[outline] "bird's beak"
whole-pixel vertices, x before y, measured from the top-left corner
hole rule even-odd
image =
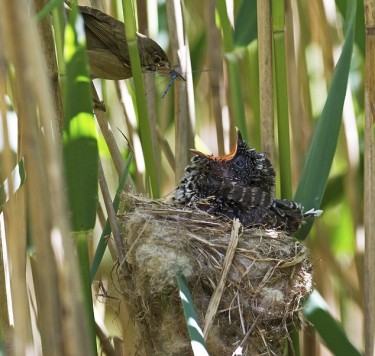
[[[240,142],[242,142],[242,136],[240,131],[236,126],[237,140],[237,141],[235,145],[231,150],[229,154],[219,156],[215,157],[216,159],[221,160],[230,160],[234,158],[237,153],[237,150]]]
[[[239,127],[236,127],[237,139],[237,144],[238,146],[238,142],[243,141],[242,135],[239,129],[237,128]]]
[[[240,142],[243,140],[242,137],[242,136],[238,128],[236,126],[237,137],[237,141],[235,146],[231,149],[230,153],[223,155],[218,156],[208,155],[201,152],[195,149],[190,149],[190,151],[197,155],[215,160],[223,160],[228,161],[234,158],[237,152],[238,147]]]
[[[215,156],[211,154],[206,154],[198,150],[194,149],[190,149],[191,152],[199,156],[207,158],[213,160],[229,160],[233,159],[236,154],[237,150],[237,145],[233,147],[230,153],[225,155]]]
[[[216,158],[214,159],[221,160],[226,160],[226,161],[230,160],[234,158],[237,152],[238,145],[238,141],[235,146],[231,149],[230,153],[223,155],[214,157]]]
[[[166,65],[161,65],[156,67],[157,72],[158,72],[163,75],[165,75],[171,77],[175,76],[175,80],[180,81],[186,81],[186,80],[178,71],[173,68],[171,68],[169,64],[164,64]]]
[[[199,156],[204,157],[213,157],[210,155],[208,155],[198,150],[194,149],[190,149],[191,152]]]

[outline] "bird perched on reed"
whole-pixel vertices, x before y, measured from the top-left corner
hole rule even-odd
[[[115,80],[126,79],[132,77],[132,72],[127,41],[124,30],[124,23],[97,9],[85,6],[77,6],[83,18],[86,37],[87,54],[90,66],[90,74],[92,78],[97,78]],[[143,34],[137,33],[137,39],[141,65],[143,72],[158,72],[162,74],[177,77],[174,79],[186,81],[185,79],[171,67],[168,57],[162,48],[154,41]],[[68,1],[65,2],[69,5]]]
[[[179,185],[175,190],[173,200],[178,205],[190,208],[197,208],[214,215],[225,215],[231,219],[238,218],[245,227],[257,227],[277,229],[293,233],[299,228],[304,218],[310,215],[318,215],[318,211],[311,211],[303,213],[301,205],[293,201],[274,198],[275,178],[275,172],[270,161],[265,155],[248,146],[238,130],[237,144],[229,155],[219,156],[207,155],[193,149],[196,156],[192,158],[192,164],[186,168],[186,172]]]

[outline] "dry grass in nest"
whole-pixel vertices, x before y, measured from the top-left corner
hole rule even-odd
[[[191,349],[178,291],[176,273],[181,273],[188,282],[211,355],[232,355],[236,350],[243,350],[237,355],[283,354],[289,327],[301,327],[299,314],[303,302],[312,289],[310,267],[307,257],[307,248],[285,233],[272,230],[252,229],[242,229],[241,224],[214,217],[199,211],[180,210],[163,201],[125,194],[123,198],[123,207],[120,215],[127,254],[125,259],[130,273],[129,281],[124,292],[128,297],[131,307],[148,336],[142,334],[143,342],[147,342],[154,355],[192,355]]]

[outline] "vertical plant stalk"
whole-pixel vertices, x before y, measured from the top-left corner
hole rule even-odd
[[[280,185],[282,198],[288,199],[292,199],[291,171],[290,152],[289,120],[288,91],[286,68],[285,34],[285,20],[284,1],[276,0],[272,0],[272,12],[273,34],[274,53],[275,77],[277,117],[279,159]]]
[[[246,69],[246,77],[250,78],[248,85],[248,101],[252,109],[252,112],[251,139],[250,138],[251,145],[259,151],[261,150],[261,140],[260,117],[260,109],[259,86],[259,73],[258,50],[258,45],[257,41],[253,41],[247,48],[245,53],[245,57]]]
[[[365,355],[370,356],[374,354],[375,313],[375,265],[374,261],[375,251],[375,222],[374,218],[375,212],[375,98],[375,74],[374,70],[375,66],[375,0],[365,0],[366,51],[366,55],[365,59],[366,67],[365,100],[365,131],[364,129],[365,141],[364,174],[364,191],[365,247],[365,266],[364,271],[365,301],[364,305],[365,317]]]
[[[105,116],[104,112],[98,108],[94,108],[95,115],[103,136],[105,140],[118,175],[120,177],[123,171],[125,166],[121,154],[114,137],[113,132],[108,121]],[[92,84],[93,99],[99,101],[99,97],[97,93],[94,85]]]
[[[115,208],[110,198],[110,194],[101,162],[99,160],[99,182],[105,204],[111,229],[117,248],[117,252],[121,262],[125,257],[125,248],[121,236],[120,229],[117,218]]]
[[[90,337],[92,345],[92,352],[96,351],[95,325],[92,296],[88,247],[92,238],[96,220],[96,213],[98,201],[98,170],[99,152],[98,148],[96,123],[93,115],[91,85],[85,48],[86,42],[85,36],[81,35],[84,31],[82,19],[78,13],[77,4],[72,4],[67,23],[65,27],[64,56],[66,67],[66,78],[64,94],[64,116],[63,149],[64,167],[72,231],[73,236],[76,243],[79,266],[83,288],[87,320],[90,325]]]
[[[306,152],[311,138],[313,120],[311,94],[306,54],[311,41],[311,32],[309,24],[308,10],[305,8],[311,3],[298,1],[297,4],[297,12],[291,13],[291,7],[287,6],[286,13],[286,20],[287,32],[286,32],[288,59],[287,64],[289,69],[288,76],[292,79],[287,81],[294,87],[289,92],[289,96],[291,127],[293,146],[292,157],[293,167],[293,177],[297,183],[301,175],[304,163],[304,156],[299,152]],[[288,39],[296,33],[290,30],[294,18],[296,19],[295,23],[299,23],[300,29],[296,38],[296,44],[294,47],[294,39]],[[295,51],[295,66],[292,65],[291,60],[292,51]],[[295,110],[296,106],[299,109]]]
[[[60,6],[52,10],[52,19],[54,39],[58,67],[60,74],[65,72],[64,50],[63,51],[64,45],[65,18],[64,17],[65,9],[63,4]],[[63,89],[64,77],[63,75],[60,79],[60,83]]]
[[[245,140],[248,140],[248,136],[245,112],[241,89],[240,75],[238,65],[237,59],[234,52],[235,50],[233,36],[233,31],[229,19],[225,0],[220,0],[216,2],[218,14],[220,18],[220,23],[222,30],[226,62],[228,71],[228,76],[230,92],[230,99],[228,99],[229,106],[232,118],[231,122],[235,122],[235,124],[240,130]],[[234,137],[234,128],[231,124],[231,137]]]
[[[154,81],[155,75],[146,75],[143,76],[144,79],[145,93],[149,93],[146,100],[147,104],[148,118],[150,126],[150,130],[152,147],[152,151],[154,152],[156,164],[155,167],[157,176],[160,181],[161,174],[161,169],[160,148],[158,144],[157,123],[157,113],[155,99]],[[149,37],[148,24],[148,13],[147,4],[146,0],[138,0],[137,5],[138,12],[137,12],[139,32]]]
[[[143,167],[144,163],[144,158],[142,150],[137,148],[140,144],[139,136],[137,133],[137,126],[135,108],[133,105],[128,105],[132,103],[130,94],[127,90],[126,85],[124,81],[115,81],[115,87],[116,91],[119,102],[122,109],[124,119],[126,124],[128,137],[126,138],[129,148],[137,153],[134,157],[134,184],[128,184],[128,187],[134,188],[136,185],[136,190],[138,193],[145,194],[146,192],[143,179],[144,169]],[[130,174],[127,179],[131,180]]]
[[[5,345],[5,350],[9,350],[13,354],[21,354],[25,353],[32,343],[30,314],[26,276],[26,254],[25,254],[27,242],[26,237],[26,222],[25,191],[23,186],[14,194],[10,194],[8,202],[3,207],[3,213],[5,232],[0,231],[0,250],[1,288],[4,288],[1,294],[2,303],[0,316],[1,320],[0,328],[1,332],[1,337]],[[5,102],[2,100],[2,120],[4,147],[1,153],[0,162],[2,169],[2,173],[11,172],[14,160],[9,143],[8,133],[7,118],[5,107]],[[7,300],[6,272],[9,279],[11,300]],[[9,193],[14,191],[12,179],[8,179],[9,187]],[[5,268],[3,257],[3,253],[6,257],[8,268]],[[13,328],[10,323],[8,315],[12,315],[13,323]],[[5,174],[3,174],[1,179],[5,179]],[[3,245],[7,248],[2,251]],[[4,245],[2,239],[7,242]],[[1,99],[5,99],[4,94]],[[2,94],[6,93],[2,90]]]
[[[26,169],[31,171],[32,159],[41,167],[43,160],[36,155],[40,153],[40,144],[33,151],[28,142],[37,141],[34,125],[36,121],[35,108],[31,100],[34,98],[31,80],[23,76],[26,68],[22,51],[22,31],[17,32],[16,25],[22,23],[23,16],[17,13],[20,10],[8,3],[2,6],[1,10],[5,49],[9,62],[13,64],[18,77],[19,77],[18,88],[13,95],[19,123],[21,141],[19,149],[26,158]],[[62,346],[52,334],[61,333],[61,326],[57,320],[57,314],[47,315],[54,310],[58,309],[58,301],[57,292],[51,292],[47,291],[45,303],[41,302],[36,291],[38,306],[40,329],[44,335],[43,342],[43,348],[52,350],[52,343],[55,343],[56,350],[54,354],[59,356]],[[24,313],[26,309],[25,301],[14,298],[13,302],[14,332],[12,348],[14,352],[19,354],[26,353],[25,327],[27,323],[18,312]],[[36,250],[43,256],[47,249],[50,256],[52,256],[51,246],[47,243],[48,233],[42,224],[46,221],[45,211],[40,205],[43,195],[32,204],[34,209],[42,209],[37,213],[40,224],[36,224],[36,213],[30,213],[31,233],[40,233],[39,237],[47,244],[39,250],[38,242],[34,241]],[[54,264],[49,257],[44,263],[50,273],[44,275],[47,288],[57,289],[57,283],[52,282],[52,274],[55,274]],[[38,172],[28,174],[25,188],[36,193],[40,192],[37,185],[33,187],[32,183],[40,173],[44,172],[43,168],[34,165],[33,169]],[[20,275],[20,279],[24,282],[24,273],[18,263],[14,267],[14,272]],[[13,264],[14,253],[12,243],[8,246],[9,254],[9,263]],[[9,230],[8,238],[27,241],[25,236],[15,237]],[[24,291],[25,287],[20,284],[17,287]],[[17,234],[21,231],[11,229]],[[24,26],[31,25],[27,21]],[[39,181],[44,182],[45,177]],[[13,283],[11,283],[11,291],[13,288]],[[11,222],[9,228],[13,228]],[[9,206],[10,210],[13,202]],[[30,203],[28,208],[32,208]],[[39,147],[39,152],[36,152]]]
[[[156,198],[159,197],[160,193],[159,178],[157,174],[158,169],[156,167],[157,164],[156,157],[153,150],[151,130],[150,124],[148,116],[147,105],[144,93],[145,93],[137,41],[136,32],[135,9],[133,0],[122,0],[123,9],[125,24],[125,30],[127,40],[132,71],[135,87],[135,100],[136,104],[140,138],[141,138],[143,152],[145,160],[146,172],[146,188],[150,187],[150,195]]]
[[[12,272],[14,267],[17,269],[22,267],[25,259],[23,250],[19,250],[19,244],[26,242],[25,235],[19,234],[18,228],[25,225],[24,216],[19,217],[21,204],[17,205],[18,199],[9,199],[8,208],[0,214],[0,219],[7,221],[4,225],[10,230],[6,232],[0,224],[0,301],[0,337],[3,344],[3,350],[9,350],[10,354],[15,352],[12,345],[13,337],[13,332],[18,333],[18,324],[11,325],[9,316],[11,315],[9,308],[12,306],[20,309],[20,314],[26,312],[25,317],[29,311],[27,303],[24,298],[17,299],[16,303],[10,303],[11,301],[7,299],[7,289],[10,283],[15,284],[15,288],[21,287],[23,291],[26,285],[25,280],[21,274],[17,281],[10,279],[9,260],[12,264]],[[0,157],[0,166],[2,171],[0,184],[2,184],[8,172],[12,172],[12,154],[8,136],[7,113],[7,106],[5,100],[7,92],[6,89],[6,63],[5,52],[0,52],[0,114],[3,138],[3,146]],[[27,334],[23,334],[24,329],[19,330],[21,337],[17,346],[25,348]],[[10,256],[11,248],[6,245],[13,242],[14,247],[13,251],[19,254],[14,261],[15,266],[13,266],[13,261]],[[2,29],[0,24],[0,48],[4,48],[3,35]],[[26,328],[30,326],[29,319],[20,326]],[[10,178],[9,183],[9,191],[12,192],[14,187]],[[0,190],[0,195],[3,195],[4,191],[3,186]],[[16,270],[15,275],[19,275]],[[24,202],[22,212],[24,211]],[[15,239],[20,241],[13,241]]]
[[[103,258],[107,246],[108,244],[113,261],[124,260],[125,254],[123,246],[121,234],[119,231],[117,221],[117,213],[120,202],[120,196],[125,189],[126,181],[129,172],[129,168],[134,154],[130,153],[125,164],[125,168],[119,183],[114,200],[111,202],[109,191],[101,164],[99,166],[99,183],[107,211],[108,219],[106,220],[103,215],[102,224],[103,228],[100,239],[97,246],[90,271],[91,279],[92,284]],[[108,238],[111,234],[113,231],[114,241]]]
[[[10,325],[9,314],[9,307],[7,297],[7,292],[6,287],[7,281],[5,265],[5,259],[2,257],[7,255],[3,248],[3,242],[5,239],[5,233],[0,225],[0,299],[3,301],[0,304],[0,335],[2,342],[3,349],[8,350],[12,353],[12,335],[14,328]]]
[[[57,126],[60,133],[62,132],[63,126],[63,109],[61,93],[56,56],[55,47],[54,43],[50,16],[45,16],[38,24],[39,32],[42,43],[42,45],[45,55],[47,67],[47,74],[50,81],[51,95],[54,99],[54,103],[53,108],[55,111],[55,116],[57,119]],[[34,0],[34,5],[36,14],[38,12],[46,6],[48,2],[47,0]]]
[[[292,153],[294,153],[292,160],[293,163],[292,172],[293,179],[297,179],[302,168],[302,157],[300,149],[301,145],[300,143],[303,137],[301,128],[302,124],[297,125],[303,118],[303,111],[300,96],[300,91],[302,90],[300,81],[296,78],[297,72],[297,68],[295,50],[294,32],[293,21],[293,16],[291,4],[291,0],[286,0],[285,11],[285,34],[286,56],[286,66],[287,82],[288,98],[290,119],[292,128],[292,135],[294,128],[293,143],[293,147],[297,146],[297,150],[293,150]]]
[[[272,0],[272,12],[273,34],[275,73],[276,89],[277,122],[278,134],[279,167],[280,177],[280,194],[282,198],[288,199],[292,199],[291,155],[290,146],[289,123],[289,109],[288,102],[289,98],[288,94],[287,63],[285,26],[286,18],[285,10],[288,0],[281,1],[277,0]],[[295,356],[300,356],[299,331],[293,327],[289,327],[288,330],[291,343],[288,343],[288,353]]]
[[[59,145],[56,141],[58,137],[52,104],[53,100],[45,71],[46,67],[35,23],[27,13],[28,3],[24,0],[1,2],[1,25],[4,33],[5,47],[9,60],[14,67],[17,78],[17,89],[13,94],[17,102],[18,116],[22,130],[22,144],[24,149],[27,174],[26,185],[31,237],[36,251],[37,266],[33,271],[37,277],[38,283],[34,286],[38,305],[38,325],[41,331],[44,351],[51,355],[89,355],[92,351],[87,341],[88,331],[83,310],[83,300],[79,277],[77,273],[78,267],[72,241],[69,237],[66,205],[63,190]],[[39,123],[43,128],[43,135]]]
[[[322,52],[323,68],[325,81],[328,89],[330,82],[331,84],[334,68],[334,61],[332,47],[333,49],[332,37],[327,35],[330,30],[330,25],[327,18],[322,0],[319,1],[309,2],[309,6],[311,13],[316,14],[315,20],[310,22],[312,35],[317,38]]]
[[[271,0],[257,0],[257,12],[258,34],[258,46],[259,68],[260,105],[261,130],[262,150],[270,158],[271,162],[274,162],[274,122],[273,99],[273,79],[272,56],[272,39],[271,4]]]
[[[182,3],[180,0],[166,0],[167,12],[167,16],[169,32],[171,42],[173,63],[181,70],[187,81],[185,85],[176,85],[177,94],[175,90],[176,106],[176,115],[175,120],[176,124],[175,151],[175,180],[177,184],[184,174],[184,171],[189,162],[189,149],[194,147],[195,115],[194,100],[192,82],[192,76],[189,46],[184,29],[184,25]]]
[[[220,43],[220,33],[215,22],[215,0],[208,0],[207,3],[208,8],[207,17],[208,29],[207,33],[208,57],[209,68],[211,68],[209,75],[212,109],[212,114],[215,120],[216,131],[218,147],[218,154],[221,155],[225,154],[223,121],[222,112],[222,107],[221,98],[225,95],[222,95],[224,86],[223,82],[222,63],[221,56],[222,58],[222,51],[221,46],[217,45]]]

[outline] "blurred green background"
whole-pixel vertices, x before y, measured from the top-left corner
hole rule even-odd
[[[171,78],[145,72],[142,77],[119,81],[94,80],[96,91],[108,110],[91,115],[90,84],[75,90],[65,51],[68,38],[63,28],[63,7],[60,1],[52,1],[53,46],[46,52],[57,58],[57,71],[65,105],[65,125],[84,111],[82,129],[67,139],[67,125],[64,132],[64,156],[69,186],[77,189],[73,196],[86,204],[77,206],[79,228],[74,228],[78,242],[83,237],[84,245],[80,254],[80,266],[87,281],[90,266],[93,282],[94,305],[106,336],[126,339],[126,321],[116,285],[111,281],[116,253],[101,255],[108,240],[108,229],[103,232],[107,214],[102,192],[98,194],[98,164],[103,168],[99,179],[106,180],[110,200],[114,199],[126,161],[131,162],[126,187],[130,184],[137,193],[151,195],[156,198],[167,196],[176,185],[191,157],[190,147],[215,155],[228,153],[235,143],[235,127],[239,127],[251,146],[270,155],[277,174],[277,196],[296,200],[304,205],[305,209],[319,208],[325,211],[321,217],[307,224],[297,236],[310,247],[315,287],[325,301],[329,312],[342,326],[327,327],[327,314],[318,316],[311,311],[326,309],[315,294],[310,301],[307,316],[315,325],[319,333],[309,323],[300,334],[300,355],[358,354],[364,347],[364,243],[364,160],[365,25],[363,1],[338,0],[276,0],[270,1],[270,23],[263,23],[267,18],[255,0],[211,0],[201,1],[137,0],[134,5],[138,31],[154,39],[166,52],[171,61],[188,81],[173,83],[166,96],[161,98]],[[21,101],[16,89],[23,74],[8,54],[2,59],[1,80],[1,183],[5,181],[21,158],[28,155],[22,142],[27,128],[24,118],[31,108]],[[35,243],[32,231],[27,232],[27,219],[39,219],[28,214],[22,216],[24,246],[3,260],[4,265],[26,252],[26,245],[31,248],[24,263],[31,258]],[[114,0],[78,3],[95,7],[123,21],[122,2]],[[31,19],[41,2],[29,0],[30,9],[23,9]],[[7,32],[4,24],[2,41],[18,41],[14,32]],[[270,37],[257,37],[260,26],[269,26]],[[38,101],[32,109],[33,115],[46,115]],[[26,199],[37,199],[28,193],[22,206],[27,210],[35,209]],[[3,184],[0,189],[1,206],[5,208],[7,199]],[[24,283],[37,294],[42,292],[25,277]],[[31,77],[30,86],[38,99],[38,83]],[[1,238],[9,241],[8,227],[6,218]],[[61,128],[63,120],[55,110],[54,125]],[[45,121],[35,120],[35,130],[46,129]],[[16,221],[20,219],[17,209],[7,213]],[[87,217],[78,215],[91,211],[88,226],[82,223]],[[70,207],[63,215],[68,218],[77,215]],[[50,159],[41,155],[41,164],[50,167]],[[262,62],[263,56],[270,49],[271,62]],[[2,326],[2,341],[6,344],[6,326]],[[271,91],[265,96],[261,89],[270,84]],[[25,181],[14,179],[15,191]],[[60,187],[66,201],[73,199]],[[36,337],[29,337],[29,342],[36,346]],[[97,256],[93,267],[91,262],[96,250]],[[116,241],[111,248],[115,250],[120,247]],[[56,138],[52,145],[62,146]],[[87,171],[82,165],[88,158]],[[32,190],[32,181],[26,190]],[[77,192],[85,193],[80,199]],[[143,87],[142,98],[138,90]],[[85,299],[86,307],[91,299]]]

